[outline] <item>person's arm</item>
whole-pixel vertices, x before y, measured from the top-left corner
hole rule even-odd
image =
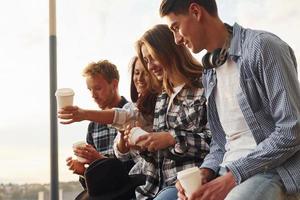
[[[126,143],[127,143],[125,139],[124,138],[124,131],[119,131],[118,136],[119,137],[117,141],[116,139],[115,141],[117,144],[117,148],[119,152],[123,154],[128,152],[130,150]]]
[[[119,130],[125,130],[128,125],[134,125],[135,121],[139,120],[139,111],[134,103],[128,102],[130,103],[125,104],[122,108],[114,108],[114,116],[113,121],[111,125]]]
[[[174,146],[176,142],[172,135],[168,132],[152,132],[148,134],[138,137],[137,141],[136,139],[136,144],[140,143],[141,148],[144,149],[149,150],[147,151],[153,152],[164,149]]]
[[[80,163],[76,160],[73,160],[72,157],[68,157],[66,160],[66,165],[67,165],[69,170],[73,172],[75,174],[79,175],[79,181],[83,188],[86,189],[85,179],[84,176],[83,176],[86,169],[84,165],[84,164]]]
[[[122,149],[122,146],[120,151],[119,147],[119,143],[121,139],[121,133],[119,132],[115,138],[114,141],[113,149],[114,149],[115,156],[122,161],[126,161],[132,158],[130,156],[129,150],[127,151],[122,151],[125,149]]]
[[[219,169],[220,164],[222,163],[225,151],[225,149],[220,148],[220,147],[215,141],[213,136],[210,145],[209,152],[210,153],[206,155],[202,164],[200,168],[205,168],[210,169],[215,172],[215,174],[216,176]]]
[[[90,110],[82,109],[76,106],[69,106],[58,111],[58,118],[62,119],[64,120],[59,122],[62,124],[69,124],[75,122],[79,122],[85,120],[93,121],[102,124],[112,124],[114,119],[114,115],[115,111],[113,109],[97,111],[98,110]]]
[[[136,164],[141,158],[138,151],[134,149],[129,148],[127,152],[126,150],[121,152],[119,149],[118,144],[121,137],[121,135],[119,132],[114,141],[114,145],[113,145],[115,156],[120,160],[124,162],[124,161],[128,161],[132,159]],[[127,140],[123,138],[125,143],[127,143],[127,141]],[[125,145],[127,148],[127,144]]]
[[[254,150],[245,157],[237,160],[227,166],[235,177],[237,184],[254,175],[280,166],[298,152],[300,148],[300,103],[299,105],[300,93],[299,82],[297,77],[296,62],[294,55],[290,47],[275,36],[270,37],[270,35],[262,34],[252,42],[253,51],[250,54],[249,60],[256,60],[252,64],[256,71],[252,79],[258,79],[261,84],[261,88],[257,88],[256,94],[268,102],[268,106],[264,111],[268,109],[269,113],[268,123],[275,124],[273,132],[264,134],[261,128],[252,134],[257,135],[264,135],[268,134],[269,136],[260,142]],[[263,124],[265,122],[256,122]]]

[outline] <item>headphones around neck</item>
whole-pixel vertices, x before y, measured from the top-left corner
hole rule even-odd
[[[222,48],[215,49],[213,52],[208,52],[203,56],[202,60],[203,68],[206,69],[211,69],[216,68],[222,65],[226,62],[228,55],[228,51],[230,44],[232,36],[233,31],[233,27],[225,23],[226,24],[224,24],[229,34],[229,35],[224,44]]]

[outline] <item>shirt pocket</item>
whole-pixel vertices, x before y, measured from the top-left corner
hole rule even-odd
[[[178,109],[178,113],[177,117],[178,125],[182,129],[188,130],[189,131],[193,131],[197,129],[199,129],[200,123],[203,119],[206,119],[206,114],[205,110],[206,106],[205,102],[206,102],[204,97],[200,96],[199,98],[191,99],[185,99],[185,100],[181,102],[181,104]]]

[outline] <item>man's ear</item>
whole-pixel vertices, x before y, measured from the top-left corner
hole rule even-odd
[[[119,82],[117,79],[113,79],[112,82],[113,88],[116,90],[118,90],[118,86]]]
[[[198,22],[201,18],[202,14],[202,12],[203,8],[199,5],[196,3],[191,3],[189,7],[189,14],[196,19],[197,19]]]

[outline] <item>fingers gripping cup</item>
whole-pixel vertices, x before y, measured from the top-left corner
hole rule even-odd
[[[65,107],[68,106],[72,106],[73,104],[74,91],[70,88],[60,88],[59,90],[58,88],[55,94],[55,95],[57,99],[58,106],[60,109]]]
[[[141,141],[137,143],[136,142],[137,140],[140,136],[150,134],[139,127],[133,127],[130,131],[130,137],[129,139],[131,143],[136,145],[138,146],[142,146],[144,142],[145,141]]]
[[[72,147],[73,147],[73,151],[74,150],[79,147],[85,147],[86,146],[86,142],[84,141],[80,141],[75,143],[74,143]],[[76,156],[78,161],[82,163],[86,163],[88,160],[82,157],[78,156]]]
[[[202,177],[200,171],[198,167],[191,167],[193,168],[186,169],[177,173],[177,178],[184,189],[187,197],[190,197],[192,193],[196,191],[202,184]]]

